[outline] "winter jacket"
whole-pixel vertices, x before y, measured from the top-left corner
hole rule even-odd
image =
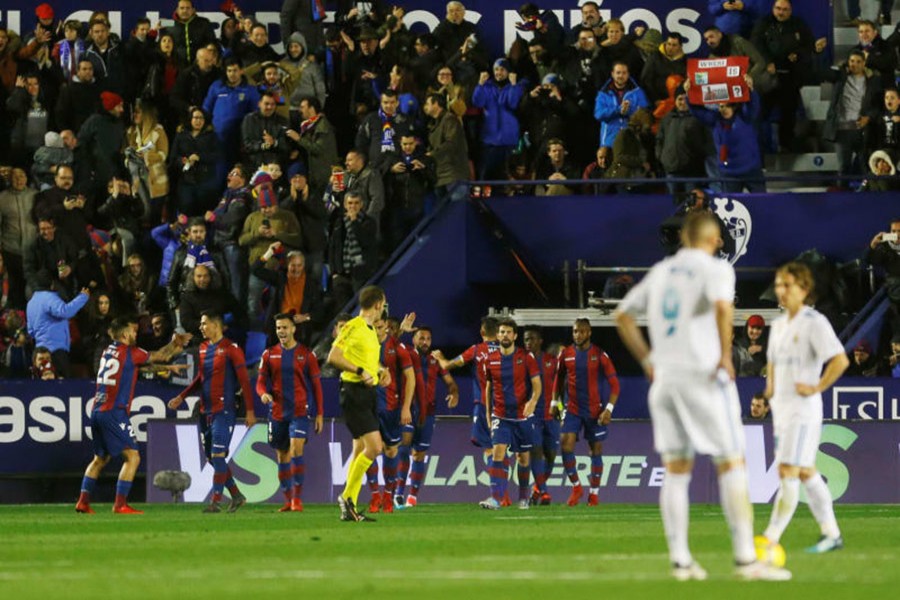
[[[60,350],[69,351],[71,342],[69,323],[87,303],[90,297],[82,292],[66,304],[57,292],[44,290],[34,293],[27,305],[26,312],[26,318],[29,334],[34,340],[36,346],[42,346],[53,352]]]
[[[482,134],[482,142],[489,146],[515,146],[519,140],[520,128],[516,113],[525,92],[524,85],[520,83],[512,84],[507,81],[501,86],[493,77],[485,83],[476,87],[473,93],[472,100],[473,106],[484,110],[484,122]]]
[[[126,80],[127,61],[122,46],[116,44],[110,39],[105,57],[93,44],[89,45],[85,52],[84,57],[92,63],[94,68],[94,76],[101,91],[111,91],[129,99]]]
[[[740,11],[725,11],[724,4],[730,0],[709,0],[708,7],[709,13],[715,17],[714,24],[725,34],[736,34],[744,36],[749,35],[755,22],[765,14],[767,8],[761,0],[743,0],[744,9]]]
[[[595,102],[593,117],[601,123],[599,146],[612,147],[617,133],[627,125],[631,116],[640,108],[648,108],[649,102],[643,90],[631,78],[626,84],[623,100],[629,100],[629,110],[623,115],[621,111],[621,103],[613,88],[613,83],[611,78],[598,92]]]
[[[669,75],[679,75],[684,78],[687,73],[686,57],[683,53],[672,60],[665,53],[663,43],[656,52],[650,55],[640,76],[641,85],[645,90],[651,104],[659,100],[665,99],[669,96],[666,84]]]
[[[73,165],[74,159],[74,155],[71,149],[64,147],[54,147],[42,146],[34,152],[34,161],[32,167],[32,172],[33,180],[36,185],[46,185],[51,186],[54,184],[55,172],[55,167],[62,165]]]
[[[211,225],[215,247],[222,249],[227,245],[236,244],[247,216],[252,210],[254,203],[250,190],[246,187],[234,189],[229,188],[224,191],[222,198],[213,211],[215,219]]]
[[[808,76],[815,43],[812,32],[805,22],[796,16],[792,16],[784,22],[778,21],[773,15],[769,14],[759,21],[754,28],[750,39],[752,43],[759,51],[767,63],[773,63],[777,70],[798,75],[800,79]],[[787,58],[791,54],[796,54],[799,60],[792,62]],[[797,81],[797,87],[801,85],[802,81]]]
[[[435,162],[422,151],[409,156],[400,155],[394,163],[405,162],[407,170],[401,173],[396,173],[389,171],[385,179],[388,198],[386,205],[386,210],[401,209],[417,212],[423,210],[425,197],[433,190],[435,183]],[[425,165],[424,169],[413,170],[411,164],[413,160],[419,160]]]
[[[355,140],[355,148],[368,157],[368,165],[383,176],[394,162],[399,149],[401,136],[409,134],[412,130],[412,122],[408,117],[398,112],[392,118],[393,135],[392,142],[389,147],[383,146],[382,141],[383,124],[379,111],[373,111],[364,118],[358,129]]]
[[[43,144],[44,136],[51,126],[49,119],[51,115],[50,111],[44,102],[42,93],[38,94],[37,98],[32,98],[25,89],[16,87],[6,101],[6,109],[12,123],[11,131],[7,134],[13,151],[32,153]]]
[[[88,118],[77,134],[80,146],[87,149],[94,181],[98,185],[105,185],[117,171],[125,139],[125,128],[122,120],[113,116],[109,112],[104,111],[95,114]]]
[[[307,200],[292,198],[289,193],[282,197],[279,203],[280,207],[293,213],[297,218],[300,225],[302,244],[301,250],[306,254],[319,253],[324,253],[326,246],[326,231],[328,214],[321,194],[314,194],[311,186]]]
[[[197,50],[217,41],[213,28],[209,20],[196,14],[187,21],[181,21],[176,18],[172,26],[166,28],[167,33],[172,34],[174,42],[174,54],[182,64],[193,64]]]
[[[292,106],[298,106],[302,98],[316,97],[323,107],[326,102],[326,89],[322,67],[318,62],[310,61],[305,38],[299,33],[294,33],[289,39],[287,43],[295,42],[300,43],[303,50],[296,60],[292,59],[289,55],[279,62],[279,66],[287,72],[288,76],[285,86]]]
[[[192,269],[185,268],[184,264],[188,254],[188,242],[180,244],[174,253],[169,272],[169,278],[166,285],[167,289],[167,298],[170,310],[173,310],[180,305],[181,296],[190,280],[188,274]],[[213,281],[224,289],[230,289],[230,279],[226,261],[220,252],[207,245],[206,247],[214,264],[213,275]]]
[[[195,64],[179,73],[169,98],[170,106],[177,115],[186,117],[188,109],[192,106],[202,106],[212,84],[223,77],[222,69],[213,66],[210,70],[204,72]]]
[[[148,131],[144,130],[137,125],[128,128],[126,135],[127,146],[137,150],[152,142],[153,147],[143,153],[143,162],[147,169],[146,184],[151,198],[159,198],[168,195],[169,187],[167,163],[169,148],[168,138],[163,126],[158,123]],[[137,180],[132,183],[134,190],[140,184]]]
[[[286,210],[279,208],[271,216],[266,217],[259,211],[252,212],[245,220],[242,232],[239,238],[239,245],[249,249],[249,261],[251,265],[258,261],[272,243],[279,240],[287,251],[302,248],[302,237],[299,222],[294,214]],[[274,237],[268,238],[260,236],[258,231],[266,218],[270,223],[270,227],[274,233]]]
[[[52,217],[57,229],[57,235],[67,238],[80,249],[90,249],[91,243],[86,230],[92,223],[94,215],[94,201],[87,196],[84,208],[66,209],[64,204],[65,198],[77,196],[77,192],[73,190],[66,190],[55,186],[38,193],[35,198],[34,213],[35,222],[43,218]]]
[[[342,215],[338,215],[333,220],[330,232],[327,259],[332,273],[346,275],[356,282],[362,282],[368,279],[376,271],[377,253],[377,227],[373,219],[362,213],[349,226],[353,228],[358,242],[362,251],[362,263],[357,265],[344,265],[343,260],[344,241],[346,237],[347,225]]]
[[[151,231],[151,235],[154,241],[162,251],[162,262],[158,282],[159,287],[165,287],[168,282],[174,256],[181,243],[180,237],[181,233],[181,227],[172,228],[172,224],[167,223],[154,227]]]
[[[363,207],[363,211],[377,222],[379,221],[380,215],[385,206],[385,194],[383,180],[382,176],[367,165],[359,174],[355,175],[348,173],[345,179],[347,180],[346,187],[347,192],[353,191],[359,193],[362,197],[364,202]]]
[[[700,121],[690,112],[680,112],[674,109],[662,119],[656,139],[656,156],[666,173],[671,175],[703,173],[703,166],[705,159],[709,134]]]
[[[542,89],[536,97],[526,94],[522,102],[520,112],[524,126],[529,133],[531,142],[539,155],[546,149],[546,143],[550,138],[567,138],[566,124],[577,122],[578,108],[573,98],[568,95],[566,91],[560,91],[561,100],[551,96],[548,91]]]
[[[122,195],[108,196],[104,203],[98,207],[97,213],[111,224],[112,227],[126,230],[132,233],[136,238],[140,236],[140,219],[144,214],[144,206],[140,199],[134,196]]]
[[[331,167],[339,162],[336,136],[334,127],[324,114],[321,114],[315,125],[307,130],[301,137],[299,144],[302,149],[306,152],[310,186],[317,191],[322,191],[328,183],[331,173]]]
[[[754,89],[749,97],[751,102],[735,105],[735,115],[728,121],[721,117],[718,111],[691,105],[691,113],[705,125],[713,130],[713,138],[718,158],[718,165],[721,175],[728,177],[736,177],[756,171],[762,167],[756,126],[760,113],[760,97]]]
[[[237,52],[239,57],[244,65],[248,66],[268,62],[278,62],[282,57],[270,47],[267,43],[262,46],[258,46],[251,42],[239,45]]]
[[[242,79],[241,83],[233,87],[229,85],[223,78],[211,84],[203,104],[203,108],[211,117],[213,128],[221,137],[225,132],[234,131],[240,128],[244,116],[256,110],[259,100],[259,95],[257,89],[247,83],[246,79]]]
[[[22,256],[27,248],[34,243],[37,236],[37,230],[32,218],[32,214],[36,193],[34,189],[28,187],[18,192],[10,188],[0,193],[0,247],[6,252]]]
[[[827,141],[835,142],[839,128],[840,110],[843,99],[843,93],[849,74],[846,64],[837,67],[825,70],[820,69],[819,76],[821,80],[829,81],[834,84],[828,109],[822,131],[822,138]],[[866,68],[865,73],[867,84],[860,115],[876,119],[882,103],[882,89],[879,75]]]
[[[464,130],[460,119],[449,110],[444,110],[429,130],[428,139],[428,145],[431,155],[435,162],[436,174],[436,180],[435,185],[439,187],[448,185],[461,180],[469,179],[468,149]]]
[[[250,272],[270,286],[270,297],[266,312],[265,322],[267,326],[267,332],[270,336],[274,334],[274,316],[280,312],[287,280],[286,269],[280,267],[276,270],[266,267],[267,263],[262,260],[258,260],[251,265]],[[300,314],[310,314],[310,321],[300,325],[301,337],[308,339],[308,332],[312,329],[317,329],[322,325],[325,316],[322,301],[321,286],[319,282],[307,272],[304,285],[303,300],[300,310]]]
[[[76,77],[72,82],[62,87],[58,98],[55,111],[56,125],[60,131],[68,129],[77,133],[87,119],[101,108],[100,96],[101,90],[95,80],[89,83],[79,81]]]
[[[224,161],[223,152],[219,141],[209,124],[208,126],[195,137],[190,130],[184,129],[177,133],[169,153],[169,159],[170,167],[179,174],[180,182],[196,185],[203,184],[215,179],[220,165]],[[183,169],[182,158],[186,158],[196,153],[200,160],[185,172]]]
[[[192,279],[186,285],[181,297],[179,309],[179,315],[182,328],[187,332],[198,332],[202,313],[209,310],[214,311],[223,316],[230,315],[229,324],[242,324],[245,320],[245,314],[240,302],[235,299],[227,288],[222,288],[221,285],[214,286],[212,281],[206,290],[197,289]]]
[[[282,5],[280,13],[280,30],[283,38],[289,39],[294,35],[298,33],[308,40],[313,52],[316,52],[324,46],[323,21],[313,22],[312,7],[315,0],[285,0]]]
[[[289,124],[275,112],[269,117],[265,117],[257,110],[246,115],[242,120],[241,131],[242,149],[252,168],[273,162],[282,162],[288,151],[288,139],[285,133]],[[263,135],[265,131],[275,139],[273,147],[263,148]]]

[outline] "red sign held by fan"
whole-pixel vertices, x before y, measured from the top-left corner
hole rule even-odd
[[[719,58],[693,59],[688,60],[689,99],[692,104],[713,104],[750,102],[750,90],[745,80],[749,67],[749,58],[745,55]]]

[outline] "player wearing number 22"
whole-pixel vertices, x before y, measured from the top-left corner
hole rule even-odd
[[[138,325],[134,319],[121,317],[114,320],[108,330],[113,341],[102,354],[97,378],[91,422],[94,457],[86,469],[79,498],[76,507],[76,512],[93,514],[90,499],[100,473],[113,456],[122,455],[124,460],[116,487],[116,494],[113,512],[120,514],[140,514],[143,512],[132,508],[126,502],[140,459],[130,418],[130,409],[139,368],[146,363],[166,363],[181,351],[191,336],[187,334],[175,335],[169,344],[154,353],[135,347]]]
[[[203,511],[209,513],[220,513],[224,489],[227,485],[232,497],[227,511],[234,512],[247,501],[236,486],[227,462],[227,457],[235,423],[235,398],[240,387],[246,409],[246,424],[249,430],[256,422],[253,405],[253,397],[246,366],[244,353],[237,344],[224,337],[222,315],[208,311],[201,315],[200,330],[205,339],[199,349],[199,372],[190,385],[168,403],[169,408],[175,411],[183,402],[185,397],[197,389],[201,388],[200,430],[205,452],[214,469],[213,482],[213,492],[210,504]]]

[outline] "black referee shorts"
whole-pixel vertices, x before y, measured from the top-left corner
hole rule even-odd
[[[342,381],[340,391],[340,404],[346,424],[354,439],[371,432],[378,432],[380,427],[376,408],[377,400],[375,388],[361,383],[353,383]]]

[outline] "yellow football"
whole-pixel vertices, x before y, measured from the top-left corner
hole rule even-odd
[[[786,563],[786,554],[783,546],[779,543],[770,543],[765,536],[759,535],[754,538],[755,548],[757,559],[761,562],[780,568],[784,567]]]

